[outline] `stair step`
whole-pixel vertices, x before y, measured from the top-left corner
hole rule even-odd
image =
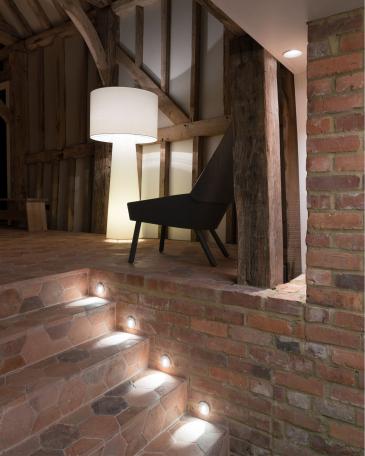
[[[95,297],[85,297],[78,300],[36,310],[12,317],[0,320],[0,375],[7,373],[28,365],[32,364],[111,331],[115,328],[115,304],[107,300]]]
[[[186,407],[187,395],[187,385],[186,381],[155,370],[146,370],[131,380],[121,383],[102,396],[34,436],[22,444],[4,453],[3,456],[64,456],[72,456],[76,455],[89,456],[103,455],[108,456],[134,456],[164,430],[168,428],[183,414]]]
[[[141,451],[138,456],[229,456],[229,434],[225,429],[201,419],[185,415],[182,417],[168,429],[156,438]]]
[[[37,433],[93,400],[115,386],[137,374],[148,367],[149,340],[138,336],[121,332],[112,332],[30,366],[26,367],[20,371],[3,376],[0,388],[0,451],[10,447]]]

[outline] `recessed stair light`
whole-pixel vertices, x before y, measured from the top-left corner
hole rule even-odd
[[[170,368],[171,366],[171,360],[169,356],[165,354],[163,355],[162,355],[160,359],[161,365],[164,368]]]
[[[136,319],[132,316],[128,316],[127,321],[127,327],[130,329],[135,329],[136,327]]]
[[[291,49],[293,50],[288,50],[286,51],[282,54],[285,58],[290,59],[296,58],[301,56],[303,53],[302,51],[295,49]]]
[[[208,403],[204,401],[200,401],[202,402],[199,402],[199,411],[202,416],[208,416],[210,413],[210,407]]]
[[[99,282],[98,282],[96,286],[96,292],[100,297],[100,295],[104,295],[105,291],[105,287],[103,283]]]

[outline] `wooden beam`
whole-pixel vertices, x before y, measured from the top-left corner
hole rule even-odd
[[[42,29],[46,30],[52,27],[52,24],[45,12],[39,1],[40,0],[31,0],[33,1],[27,3],[30,9],[31,9],[39,24]]]
[[[294,75],[286,68],[282,64],[278,64],[279,118],[280,116],[280,141],[281,153],[282,187],[283,223],[284,253],[284,270],[285,274],[284,281],[289,281],[300,275],[302,270],[301,263],[301,244],[300,221],[299,178],[297,132],[295,96]]]
[[[5,46],[11,45],[18,41],[20,38],[15,29],[6,22],[2,20],[0,20],[0,44],[2,44]]]
[[[81,6],[79,0],[58,0],[59,4],[65,11],[73,23],[84,39],[94,60],[104,86],[106,84],[109,77],[108,72],[108,65],[105,51],[99,37],[91,21]]]
[[[238,225],[238,283],[268,288],[283,282],[283,252],[280,149],[277,79],[277,61],[249,36],[245,35],[232,41],[231,46],[232,81],[231,103],[235,138],[234,153],[234,186]]]
[[[162,91],[167,94],[169,93],[170,77],[170,57],[171,35],[171,0],[161,0],[161,87]]]
[[[244,30],[232,19],[221,9],[214,4],[213,0],[195,0],[207,9],[209,13],[213,15],[216,19],[222,23],[226,29],[230,31],[233,35],[237,36],[241,36],[245,34]]]
[[[10,95],[12,106],[13,119],[10,139],[11,155],[11,198],[23,198],[26,196],[27,180],[25,157],[27,153],[29,144],[28,137],[28,109],[27,64],[27,54],[23,44],[18,45],[17,50],[12,51],[9,57],[9,62],[11,74]]]
[[[188,117],[167,94],[164,93],[161,89],[152,79],[147,73],[137,66],[131,57],[118,45],[116,58],[119,63],[123,64],[129,73],[141,88],[152,91],[158,95],[159,103],[159,109],[175,124],[189,121]]]
[[[88,3],[97,8],[103,8],[110,5],[112,2],[112,0],[86,0],[87,2]]]
[[[144,8],[140,6],[136,6],[135,27],[135,64],[141,68],[143,63],[143,50],[144,28]]]
[[[122,15],[127,13],[132,10],[136,7],[141,6],[139,7],[143,7],[154,2],[154,0],[118,0],[113,2],[111,7],[113,11],[116,15]]]
[[[10,0],[7,2],[7,6],[11,11],[11,13],[15,16],[21,27],[22,33],[22,35],[26,37],[32,35],[33,31],[25,17],[22,12],[18,7],[14,0]]]
[[[7,123],[11,123],[12,119],[12,114],[10,109],[1,99],[0,101],[0,115]]]
[[[231,113],[231,99],[230,95],[231,87],[230,55],[230,42],[233,37],[232,33],[225,29],[223,38],[224,42],[223,49],[223,96],[224,114],[228,117]],[[237,222],[236,209],[234,201],[233,201],[226,211],[226,243],[237,244]]]
[[[163,141],[160,146],[160,168],[159,191],[159,196],[161,197],[169,195],[169,182],[170,164],[171,150],[170,143]]]
[[[228,127],[231,121],[230,115],[215,118],[183,123],[169,127],[166,127],[158,129],[158,141],[178,141],[190,139],[196,136],[214,136],[224,134]]]

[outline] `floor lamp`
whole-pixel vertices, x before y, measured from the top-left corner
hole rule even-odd
[[[154,93],[144,90],[126,87],[107,87],[93,90],[90,96],[90,138],[97,141],[112,143],[112,157],[106,238],[122,240],[131,240],[133,235],[134,223],[129,220],[127,202],[140,200],[138,181],[136,149],[136,144],[145,144],[155,142],[157,138],[158,108],[158,98]]]

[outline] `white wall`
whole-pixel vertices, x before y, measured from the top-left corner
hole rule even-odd
[[[298,142],[299,183],[300,195],[300,211],[301,233],[302,272],[305,272],[306,262],[306,244],[305,242],[307,226],[307,203],[306,180],[306,133],[307,111],[307,86],[306,71],[295,75],[295,87],[296,109],[297,120]]]

